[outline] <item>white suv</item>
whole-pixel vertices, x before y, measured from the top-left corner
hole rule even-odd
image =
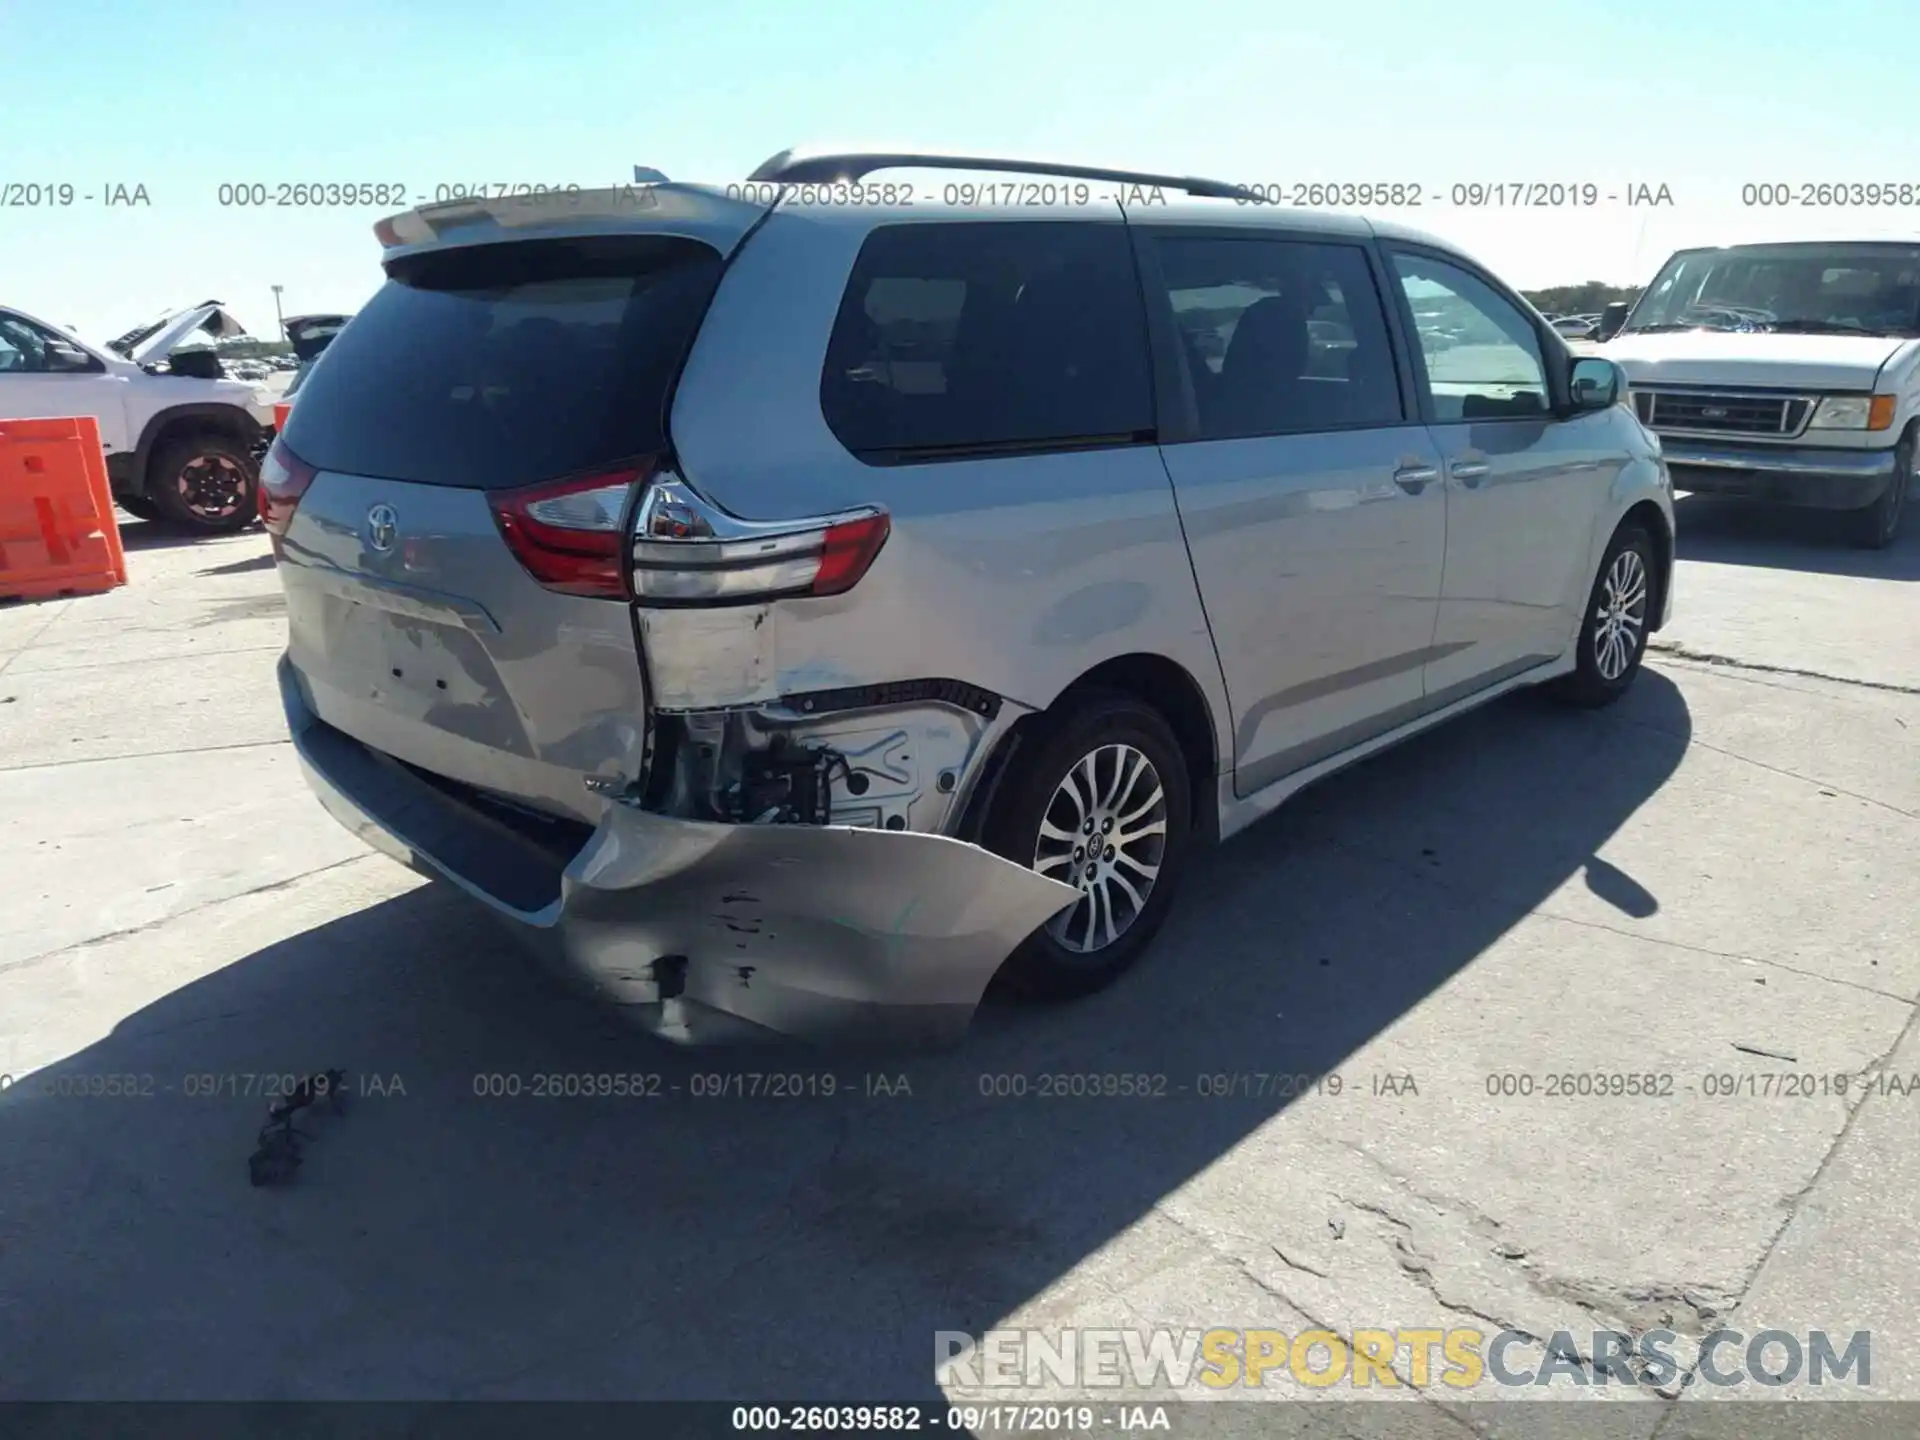
[[[172,313],[99,349],[52,324],[13,309],[0,308],[0,418],[91,416],[96,418],[116,503],[135,517],[164,520],[193,531],[221,533],[242,529],[256,517],[257,458],[272,430],[272,400],[259,386],[226,377],[214,352],[180,349],[193,336],[245,333],[216,301]]]
[[[1675,488],[1849,512],[1851,540],[1862,547],[1880,549],[1893,542],[1920,463],[1920,242],[1860,242],[1762,244],[1678,251],[1644,292],[1602,352],[1626,373],[1640,419],[1659,435]]]

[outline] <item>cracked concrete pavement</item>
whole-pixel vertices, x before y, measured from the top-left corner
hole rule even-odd
[[[534,970],[475,907],[363,851],[309,800],[283,738],[271,672],[284,625],[262,537],[180,544],[129,522],[131,585],[109,595],[0,610],[0,1067],[15,1083],[0,1099],[0,1398],[903,1398],[936,1402],[934,1332],[996,1328],[1509,1329],[1537,1337],[1608,1330],[1672,1329],[1683,1364],[1712,1329],[1873,1332],[1870,1397],[1920,1400],[1920,1187],[1915,999],[1920,998],[1920,534],[1879,555],[1845,550],[1820,521],[1685,501],[1677,620],[1625,702],[1594,716],[1515,696],[1321,785],[1199,868],[1150,962],[1112,992],[1067,1009],[989,1005],[964,1049],[931,1056],[681,1053],[639,1036]],[[244,1164],[264,1102],[239,1080],[331,1066],[379,1086],[319,1129],[294,1187],[252,1191]],[[1393,1404],[1285,1406],[1303,1433],[1506,1434],[1539,1414],[1416,1376],[1402,1358]],[[1685,1403],[1613,1383],[1605,1434],[1713,1434],[1728,1400],[1838,1392],[1672,1384]],[[653,1099],[485,1098],[476,1076],[657,1075]],[[1043,1075],[1165,1076],[1162,1098],[1042,1098]],[[1654,1077],[1655,1097],[1548,1096],[1560,1075]],[[765,1073],[808,1076],[793,1099],[733,1095]],[[105,1076],[151,1077],[144,1099],[81,1094]],[[1500,1389],[1501,1398],[1583,1399],[1600,1386]],[[1342,1400],[1273,1375],[1262,1398]],[[1756,1093],[1784,1074],[1814,1077],[1807,1096]]]

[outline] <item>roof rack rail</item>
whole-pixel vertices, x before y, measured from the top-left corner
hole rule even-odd
[[[853,183],[878,170],[917,168],[1026,173],[1092,180],[1106,180],[1179,191],[1195,197],[1258,201],[1264,197],[1244,186],[1212,179],[1004,157],[963,155],[935,152],[815,152],[791,147],[766,160],[747,178],[751,181],[794,184]]]

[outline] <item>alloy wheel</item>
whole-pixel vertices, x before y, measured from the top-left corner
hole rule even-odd
[[[1057,787],[1042,818],[1032,867],[1040,873],[1078,888],[1082,899],[1048,924],[1048,933],[1065,949],[1091,955],[1116,943],[1138,920],[1157,881],[1166,846],[1167,798],[1161,776],[1147,756],[1129,744],[1108,744],[1095,749],[1073,766]]]
[[[191,458],[181,469],[175,479],[175,487],[186,510],[197,519],[208,522],[226,521],[238,514],[247,504],[248,478],[244,467],[232,457],[221,453],[208,453]]]
[[[1610,683],[1618,680],[1626,673],[1637,652],[1645,626],[1649,589],[1646,565],[1637,549],[1622,549],[1608,571],[1594,616],[1593,648],[1595,665],[1601,678]]]

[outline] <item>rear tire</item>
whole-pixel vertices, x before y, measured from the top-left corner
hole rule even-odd
[[[1848,514],[1848,541],[1856,548],[1877,550],[1887,548],[1896,538],[1920,461],[1920,453],[1916,449],[1918,431],[1910,428],[1895,450],[1895,474],[1887,489],[1874,504]]]
[[[258,468],[244,443],[222,432],[202,432],[165,442],[156,451],[148,470],[146,495],[162,519],[182,529],[201,534],[232,534],[249,526],[257,517]]]
[[[1617,530],[1604,555],[1586,605],[1576,645],[1577,668],[1548,687],[1554,698],[1574,707],[1592,709],[1610,705],[1626,692],[1639,672],[1654,615],[1653,607],[1658,585],[1665,581],[1657,575],[1654,543],[1646,530],[1636,523],[1625,523]]]
[[[1017,992],[1045,1000],[1084,996],[1108,986],[1136,962],[1164,921],[1193,843],[1192,798],[1186,759],[1169,724],[1157,711],[1124,693],[1104,691],[1089,695],[1058,716],[1042,720],[1043,729],[1018,751],[996,795],[982,835],[984,846],[998,855],[1081,889],[1084,897],[1031,935],[1004,964],[1000,978]]]

